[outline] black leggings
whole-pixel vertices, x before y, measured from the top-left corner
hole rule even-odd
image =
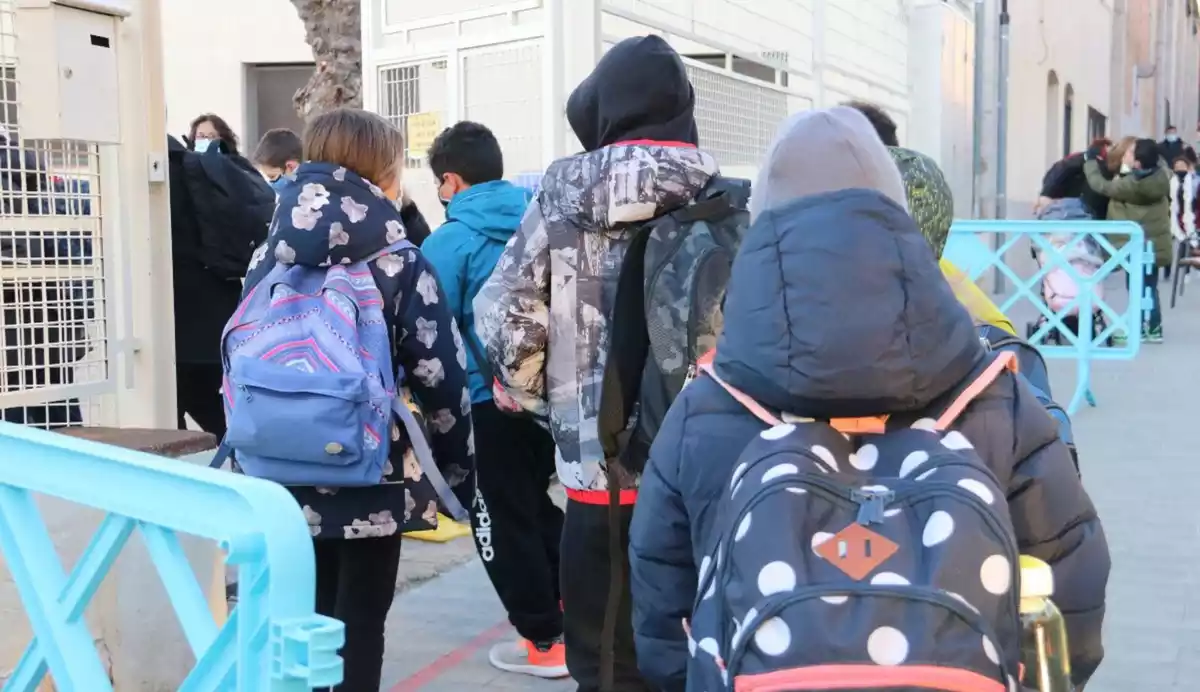
[[[378,692],[380,688],[384,646],[385,621],[394,597],[401,549],[401,534],[389,537],[343,540],[329,539],[314,541],[316,564],[316,609],[317,613],[343,621],[345,628],[345,644],[341,652],[344,663],[344,676],[342,684],[335,688],[339,692]]]

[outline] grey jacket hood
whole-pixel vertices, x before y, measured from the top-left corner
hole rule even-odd
[[[920,411],[961,384],[985,356],[971,318],[952,293],[929,246],[904,206],[904,187],[894,161],[864,117],[850,108],[840,108],[798,115],[782,127],[754,190],[756,215],[735,260],[726,294],[724,331],[717,347],[716,368],[730,383],[774,408],[810,417],[849,417]]]
[[[893,159],[864,115],[851,107],[838,107],[830,109],[798,113],[782,123],[767,153],[753,188],[750,209],[752,221],[767,210],[785,205],[800,197],[845,189],[860,188],[876,190],[907,210],[904,184]]]

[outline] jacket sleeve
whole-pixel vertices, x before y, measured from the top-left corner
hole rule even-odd
[[[525,409],[539,416],[546,415],[545,369],[548,345],[550,256],[547,230],[538,203],[530,204],[519,230],[508,243],[491,276],[474,299],[475,327],[496,377],[509,395]]]
[[[1115,176],[1112,180],[1108,180],[1100,173],[1099,164],[1095,161],[1087,161],[1084,166],[1084,172],[1089,186],[1096,192],[1116,201],[1130,203],[1138,203],[1141,196],[1139,189],[1139,181],[1131,175]]]
[[[438,466],[447,477],[462,477],[474,467],[474,445],[469,394],[467,388],[466,354],[461,335],[434,272],[420,252],[411,248],[404,252],[408,274],[396,299],[397,363],[403,370],[405,384],[419,401],[425,414],[430,435],[430,446]],[[462,483],[455,489],[460,501],[468,508],[472,499]]]
[[[423,215],[415,203],[410,203],[403,206],[400,211],[401,220],[404,225],[407,239],[419,248],[423,248],[424,241],[431,236],[431,230]]]
[[[455,238],[453,232],[448,232],[447,224],[442,227],[436,235],[431,234],[421,247],[421,253],[436,272],[438,279],[446,298],[448,308],[459,324],[460,329],[473,326],[462,324],[464,292],[463,291],[466,268],[466,257],[459,251],[461,242]]]
[[[683,620],[690,617],[698,583],[698,575],[694,565],[688,516],[676,482],[680,459],[679,451],[683,444],[683,422],[687,408],[677,401],[655,440],[641,483],[630,529],[630,573],[633,606],[632,615],[635,643],[639,668],[653,688],[667,692],[685,691],[689,648],[688,637],[683,628]]]
[[[1021,553],[1039,558],[1052,566],[1056,584],[1054,600],[1065,616],[1070,644],[1072,672],[1076,685],[1085,683],[1098,667],[1104,654],[1101,632],[1105,608],[1105,595],[1111,563],[1105,534],[1095,508],[1078,475],[1067,446],[1058,438],[1055,424],[1025,383],[1018,378],[1012,378],[1015,384],[1014,417],[1016,463],[1009,486],[1008,501]]]

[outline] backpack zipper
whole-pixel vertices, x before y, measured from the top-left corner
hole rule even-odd
[[[742,623],[740,631],[744,633],[725,661],[728,678],[731,682],[736,676],[747,646],[760,625],[786,608],[801,602],[824,596],[889,596],[897,598],[923,601],[952,612],[978,633],[989,638],[997,647],[1001,645],[989,623],[981,615],[972,610],[964,603],[933,587],[856,585],[845,588],[822,586],[810,587],[782,595],[769,597],[753,619]],[[999,680],[1007,686],[1010,673],[1005,663],[1000,663],[999,668]]]
[[[928,496],[943,495],[953,497],[970,505],[1001,540],[1006,551],[1010,569],[1009,601],[1015,613],[1018,609],[1017,587],[1019,580],[1018,548],[987,503],[973,493],[949,482],[937,481],[918,481],[896,478],[885,479],[898,482],[908,486],[898,491],[865,490],[851,488],[845,484],[829,480],[823,475],[803,473],[772,481],[761,487],[744,505],[717,544],[712,556],[713,563],[697,590],[692,612],[697,611],[708,589],[721,571],[722,581],[717,584],[723,594],[727,572],[721,569],[719,555],[724,547],[732,542],[733,535],[745,516],[767,497],[781,489],[802,486],[845,504],[855,504],[860,508],[856,522],[862,524],[864,515],[875,523],[882,523],[887,506],[902,501],[915,501]],[[966,462],[951,461],[934,465],[934,469],[952,466],[964,466],[983,471],[995,482],[995,477],[989,469]],[[723,642],[728,643],[727,629],[723,621],[721,627]],[[723,600],[717,605],[723,614],[727,609]],[[756,466],[777,455],[771,454],[752,466]],[[820,462],[810,454],[802,454],[809,458]],[[1001,485],[996,480],[995,488]],[[856,494],[862,501],[856,500]]]

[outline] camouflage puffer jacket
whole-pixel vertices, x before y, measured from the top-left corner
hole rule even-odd
[[[719,170],[713,156],[688,146],[615,145],[553,162],[544,176],[536,199],[474,303],[475,327],[499,382],[524,409],[547,417],[558,451],[558,477],[565,486],[578,490],[605,490],[606,483],[597,425],[603,373],[610,340],[609,322],[624,254],[638,224],[688,204]],[[622,478],[622,487],[636,487],[637,478]]]

